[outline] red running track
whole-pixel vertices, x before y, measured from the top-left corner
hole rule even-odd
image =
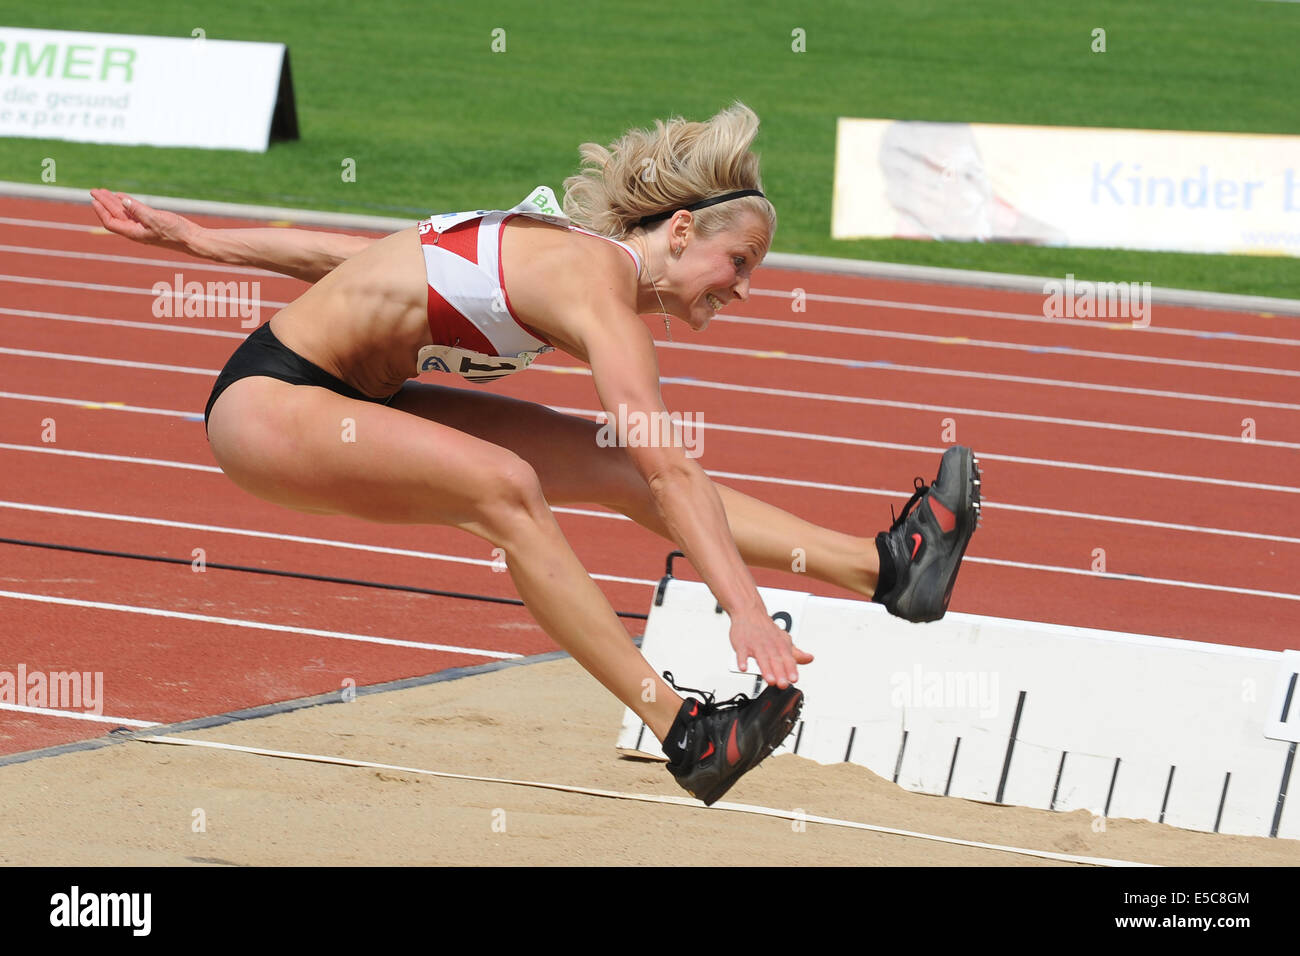
[[[823,524],[867,537],[889,523],[889,504],[902,505],[915,474],[931,478],[940,450],[953,440],[975,447],[983,462],[987,508],[952,600],[952,610],[1271,649],[1298,646],[1300,542],[1300,318],[1157,306],[1147,330],[1104,319],[1046,320],[1038,295],[762,269],[749,302],[705,333],[659,344],[668,407],[703,416],[705,465],[720,481]],[[174,280],[259,282],[264,322],[305,284],[265,273],[212,266],[124,241],[97,228],[89,206],[0,198],[0,538],[168,557],[174,565],[0,543],[0,673],[103,672],[105,718],[171,722],[472,664],[554,648],[521,607],[214,568],[219,563],[513,598],[509,576],[492,571],[490,547],[450,529],[383,526],[297,514],[250,497],[215,470],[200,417],[213,377],[245,334],[238,318],[155,317],[153,284]],[[599,509],[561,509],[559,521],[617,610],[645,614],[670,543]],[[589,375],[571,359],[555,357],[493,389],[585,414],[597,407]],[[0,755],[99,735],[114,724],[0,708]],[[758,570],[758,583],[849,597],[803,576]],[[196,216],[209,225],[249,224]]]

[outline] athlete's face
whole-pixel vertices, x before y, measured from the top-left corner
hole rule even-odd
[[[708,326],[713,316],[735,300],[747,300],[749,293],[750,275],[765,255],[770,239],[766,222],[755,214],[746,213],[730,228],[707,237],[701,237],[692,233],[675,265],[674,284],[681,309],[675,313],[695,331],[701,331]]]

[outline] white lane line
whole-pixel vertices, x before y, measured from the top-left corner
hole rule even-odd
[[[863,361],[758,350],[659,342],[656,347],[769,359],[777,358],[847,367],[973,379],[1143,396],[1286,410],[1300,410],[1300,404],[1277,402],[1229,396],[1182,392],[1116,385],[922,366],[902,365],[883,360]],[[243,339],[246,334],[146,323],[130,323],[125,320],[93,319],[93,323],[145,328],[160,331],[213,335]],[[88,321],[88,317],[1,308],[0,313],[68,321]],[[531,368],[555,374],[591,375],[589,368],[535,363]],[[64,353],[19,353],[59,360],[95,362],[99,364],[124,364],[114,359],[94,360]],[[820,393],[793,390],[782,394],[820,400],[869,401],[845,397],[837,398]],[[724,384],[684,377],[663,377],[661,381],[688,385],[719,386]]]
[[[982,498],[982,510],[1002,510],[1075,519],[1095,521],[1160,529],[1270,541],[1289,544],[1300,544],[1300,537],[1226,529],[1103,514],[1098,514],[995,502]]]
[[[835,359],[824,363],[866,368],[881,371],[943,376],[1081,390],[1244,406],[1251,408],[1271,408],[1300,412],[1300,404],[1278,402],[1228,396],[1182,392],[1096,383],[921,366],[901,365],[886,361],[861,362]],[[822,361],[780,353],[657,342],[658,349],[677,348],[695,351],[755,355],[761,358],[790,358],[802,361]],[[573,366],[558,366],[535,363],[529,368],[552,374],[591,375],[590,369]],[[663,377],[660,381],[691,384],[697,381],[690,377]],[[794,396],[817,396],[818,393],[795,391]]]
[[[1242,481],[1077,462],[1006,455],[981,451],[977,455],[983,461],[996,461],[1052,468],[1057,468],[1238,488],[1300,494],[1300,487]],[[696,422],[695,428],[846,445],[897,451],[943,454],[947,446],[932,446],[887,442],[830,435],[707,422]],[[561,412],[593,419],[599,414],[596,410],[551,406]]]
[[[896,408],[917,411],[929,411],[955,415],[1093,429],[1243,444],[1241,434],[1219,434],[1081,419],[1076,419],[969,408],[955,405],[939,405],[745,385],[687,378],[664,377],[660,378],[661,383],[693,388],[767,395],[779,397],[876,407]],[[37,401],[182,417],[201,418],[198,413],[161,410],[89,399],[68,399],[0,391],[0,398]],[[1300,449],[1300,443],[1258,438],[1249,443],[1261,446]],[[192,330],[204,334],[242,339],[243,333],[228,333],[211,330]],[[104,320],[105,324],[145,327],[146,323],[128,323]],[[155,327],[172,331],[191,331],[165,326]],[[0,308],[0,313],[15,311]]]
[[[807,322],[718,315],[714,321],[756,326],[793,329],[801,332],[820,331],[905,341],[926,342],[940,345],[1017,351],[1038,354],[1054,354],[1116,361],[1262,374],[1300,377],[1300,371],[1295,370],[1211,362],[1187,359],[1083,349],[1069,346],[1040,345],[970,338],[964,335],[946,336],[864,328],[847,328],[840,326]]]
[[[743,317],[718,317],[719,321],[801,330],[820,330],[896,340],[1069,356],[1135,363],[1184,367],[1255,374],[1300,377],[1300,370],[1206,362],[1194,360],[1079,349],[1066,346],[1040,346],[998,341],[859,328],[850,330],[837,326]],[[0,283],[32,284],[50,287],[157,297],[158,293],[154,287],[149,288],[0,274]],[[248,299],[236,296],[205,295],[184,295],[185,301],[221,302],[227,305],[254,305],[261,307],[282,308],[290,303],[265,299]],[[808,361],[828,361],[831,357],[790,354],[785,357]],[[870,363],[856,360],[839,359],[836,363],[857,366]],[[763,350],[741,350],[756,356]],[[171,296],[171,285],[166,293]],[[672,343],[660,347],[673,347]]]
[[[856,486],[768,476],[760,476],[711,470],[706,469],[706,473],[712,477],[728,478],[729,479],[810,488],[819,490],[838,491],[853,493],[880,494],[881,490],[864,488]],[[1249,485],[1251,487],[1290,493],[1300,493],[1300,488],[1284,486]],[[987,456],[981,453],[980,457],[982,462]]]
[[[95,410],[106,410],[182,418],[202,421],[203,413],[129,405],[124,403],[104,402],[87,399],[77,399],[0,391],[0,399],[72,406]]]
[[[23,445],[10,443],[0,443],[0,449],[57,455],[95,460],[101,460],[135,464],[141,464],[221,474],[221,468],[199,464],[157,459],[80,451],[42,446]]]
[[[1270,484],[1102,465],[980,452],[980,459],[1040,467],[1155,479],[1233,488],[1300,494],[1300,487]],[[696,423],[696,428],[846,445],[886,450],[942,454],[947,446],[924,446],[791,431],[714,423]],[[177,468],[220,472],[219,468],[189,463],[52,448],[43,446],[0,443],[0,449],[56,454],[121,462],[163,465]],[[747,480],[778,481],[812,487],[839,489],[849,487],[821,483],[749,476]],[[560,406],[549,406],[560,412],[595,419],[598,411]],[[705,470],[710,474],[722,474]]]
[[[55,403],[80,406],[80,407],[177,417],[200,422],[203,416],[199,413],[192,413],[173,410],[144,408],[133,406],[109,404],[105,405],[91,402],[33,396],[16,396],[11,393],[0,392],[0,399],[17,397],[26,400],[42,400]],[[623,514],[557,506],[551,506],[553,512],[628,521],[632,520]],[[172,463],[146,459],[130,459],[136,461],[180,467],[180,463]],[[96,457],[88,453],[69,453],[75,456]],[[44,450],[34,446],[17,446],[31,450]],[[197,470],[210,470],[211,466],[196,466]],[[14,449],[7,445],[0,445],[0,448]],[[122,460],[117,457],[110,457],[109,460]]]
[[[157,722],[134,719],[100,715],[91,713],[5,703],[0,703],[0,711],[7,711],[44,716],[61,717],[103,723],[144,728],[162,725]]]
[[[1028,420],[1049,424],[1060,424],[1201,440],[1216,440],[1240,445],[1244,443],[1240,435],[1222,435],[1138,426],[1113,425],[1109,423],[1050,418],[1045,416],[1024,416],[943,406],[930,406],[927,410],[942,411],[957,415]],[[65,405],[97,410],[104,410],[175,417],[202,421],[202,413],[131,405],[120,403],[0,391],[0,399]],[[1257,439],[1247,444],[1300,450],[1300,443],[1261,439]],[[723,389],[747,392],[772,392],[778,390],[723,385]],[[834,437],[815,434],[813,440],[837,441]],[[546,405],[551,409],[563,412],[570,411],[562,406]],[[681,384],[707,386],[708,383],[689,381]],[[881,402],[893,406],[905,406],[911,403]],[[718,425],[723,430],[742,427]],[[709,427],[707,423],[701,422],[699,427]],[[592,417],[589,412],[585,417]]]
[[[1230,331],[1210,331],[1163,326],[1155,323],[1143,329],[1134,329],[1130,322],[1116,322],[1104,319],[1049,318],[1039,314],[1010,312],[931,304],[804,292],[803,297],[806,301],[864,306],[886,309],[924,312],[945,315],[1001,319],[1057,326],[1071,326],[1100,331],[1130,331],[1144,334],[1163,334],[1300,347],[1300,339],[1238,333]],[[266,270],[193,260],[171,260],[101,253],[77,252],[41,247],[0,245],[0,251],[23,255],[38,255],[171,268],[284,278],[281,274]],[[99,232],[99,227],[70,224],[49,224],[32,220],[0,218],[2,224],[72,229],[76,231]],[[792,290],[752,289],[750,294],[792,300]],[[740,321],[731,316],[718,316],[717,320]],[[851,333],[856,330],[841,327],[843,331]]]
[[[208,369],[157,363],[140,362],[116,358],[107,358],[10,348],[0,348],[0,354],[5,354],[23,357],[40,358],[71,362],[113,366],[187,374],[196,374],[215,378],[220,372],[216,369]]]
[[[165,324],[93,317],[89,316],[7,308],[0,308],[0,314],[29,318],[36,318],[113,327],[134,328],[143,330],[203,335],[243,340],[251,330],[236,332],[194,327],[184,327]]]
[[[1240,433],[1226,435],[1083,419],[1076,419],[969,408],[955,405],[940,405],[763,387],[687,378],[664,377],[659,382],[684,387],[767,395],[786,398],[940,413],[998,420],[1019,421],[1063,426],[1226,442],[1243,444]],[[1258,439],[1252,444],[1295,449],[1300,449],[1300,443]]]
[[[83,224],[9,217],[0,217],[0,225],[10,225],[28,228],[45,228],[59,230],[74,231],[86,233],[102,232],[106,235],[112,235],[101,226],[94,226]]]
[[[82,600],[24,592],[0,590],[0,598],[119,612],[253,629],[407,648],[458,653],[501,659],[517,659],[520,654],[451,645],[433,644],[350,633],[275,624],[256,621],[203,615],[146,607]]]
[[[447,561],[462,564],[490,566],[492,562],[479,559],[316,538],[170,520],[0,500],[0,508],[24,511],[242,536],[409,557]],[[979,557],[968,554],[963,560],[971,562],[1076,575],[1085,575],[1121,581],[1174,586],[1202,590],[1214,590],[1258,596],[1300,600],[1300,596],[1285,593],[1166,579],[1151,578],[1110,573],[1103,574],[1081,569]],[[658,586],[658,581],[591,573],[591,578],[652,587]],[[848,486],[822,486],[855,493],[873,494],[895,498],[901,497],[904,493]],[[1242,532],[1195,528],[1187,530],[1209,531],[1240,537]],[[1300,544],[1300,539],[1261,535],[1254,536]],[[596,517],[607,517],[601,512],[588,512]],[[794,483],[776,479],[766,479],[784,484]],[[1026,509],[1032,512],[1046,509]]]
[[[147,525],[313,545],[325,547],[431,560],[481,567],[495,567],[494,561],[447,554],[412,550],[257,530],[92,511],[9,501],[0,501],[0,508]],[[656,586],[658,582],[654,580],[595,573],[590,573],[591,577],[596,580],[651,586]]]
[[[165,267],[176,272],[192,271],[205,271],[286,279],[290,278],[277,273],[257,268],[205,262],[194,259],[176,260],[73,251],[58,249],[0,244],[0,253],[11,253],[21,255],[54,257],[74,259],[79,262],[90,261]]]
[[[972,563],[1086,576],[1130,583],[1149,584],[1238,594],[1295,601],[1300,601],[1300,594],[1285,593],[1196,582],[1192,582],[1110,572],[1094,572],[1087,569],[1071,568],[966,555],[962,561]]]
[[[158,293],[152,288],[147,288],[40,278],[4,274],[0,274],[0,283],[34,284],[49,287],[76,289],[82,290],[157,297]],[[236,296],[214,296],[205,294],[193,296],[189,295],[182,296],[186,302],[193,300],[212,302],[220,301],[230,305],[256,305],[262,307],[282,308],[290,303],[263,299],[248,299]],[[173,294],[169,285],[168,295]]]
[[[1092,513],[999,502],[984,498],[981,506],[987,511],[1005,511],[1184,532],[1271,541],[1287,544],[1300,544],[1300,537],[1234,529],[1229,529],[1106,514]],[[141,519],[107,513],[74,510],[4,501],[0,500],[0,506],[47,513],[151,523],[152,519]],[[848,493],[881,497],[896,501],[905,500],[911,492],[904,490],[880,489],[858,486],[838,485],[821,487]],[[552,505],[552,512],[610,520],[631,521],[627,516],[614,512]],[[713,476],[758,482],[773,481],[780,483],[790,483],[788,479],[771,479],[760,475],[713,472]],[[212,529],[157,519],[162,524],[178,527],[194,527],[206,530]]]
[[[805,293],[803,297],[809,301],[856,305],[885,309],[1010,320],[1038,324],[1071,326],[1103,331],[1120,331],[1143,335],[1161,334],[1289,346],[1300,346],[1300,338],[1265,336],[1225,331],[1209,331],[1165,326],[1155,322],[1144,328],[1133,328],[1131,321],[1117,322],[1109,319],[1049,318],[1039,314],[1010,312],[900,301],[823,294]],[[792,292],[783,290],[751,289],[751,294],[781,298],[792,302]]]
[[[856,360],[799,353],[716,346],[707,346],[676,342],[657,342],[657,348],[740,356],[750,358],[772,359],[852,368],[939,375],[964,378],[974,378],[984,381],[1001,381],[1069,388],[1200,400],[1240,402],[1262,407],[1294,408],[1294,405],[1244,399],[1226,399],[1220,396],[1207,396],[1116,385],[1086,383],[1069,380],[1014,375],[984,371],[971,371],[934,367],[905,365],[886,360]]]
[[[133,742],[160,745],[174,745],[216,749],[261,756],[361,768],[383,770],[451,779],[540,789],[640,802],[676,805],[709,812],[739,812],[837,827],[862,830],[909,838],[1067,862],[1103,866],[1145,867],[1151,864],[1107,858],[1090,857],[986,843],[886,827],[843,819],[809,815],[800,810],[792,811],[721,801],[707,808],[699,801],[680,796],[648,795],[563,784],[505,778],[487,777],[384,764],[370,761],[297,752],[290,752],[203,740],[197,738],[159,735],[133,737]]]
[[[1277,376],[1300,377],[1300,370],[1265,367],[1082,349],[1066,346],[1044,346],[970,338],[963,336],[943,336],[861,328],[850,329],[834,325],[732,316],[717,316],[718,321],[806,331],[826,331],[887,339],[1025,352],[1036,354],[1054,354],[1095,359]],[[0,274],[0,281],[125,294],[157,296],[156,289],[38,278]],[[185,297],[186,301],[222,302],[228,305],[256,305],[260,307],[283,308],[288,302],[206,294]],[[806,361],[833,362],[854,367],[875,364],[862,360],[836,359],[832,357],[783,353],[781,357]],[[745,354],[763,358],[762,350],[739,350]],[[661,343],[661,347],[687,347],[674,343]]]

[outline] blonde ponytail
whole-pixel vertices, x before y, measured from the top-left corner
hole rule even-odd
[[[700,201],[738,190],[761,190],[759,158],[750,148],[760,125],[756,113],[738,102],[705,122],[689,122],[679,117],[656,121],[654,130],[632,130],[608,147],[586,142],[579,148],[583,168],[564,182],[564,211],[576,224],[611,238],[625,239],[644,217],[683,208]],[[775,233],[776,215],[773,205],[764,197],[746,196],[698,210],[694,215],[695,230],[703,237],[733,226],[745,210],[757,214]]]

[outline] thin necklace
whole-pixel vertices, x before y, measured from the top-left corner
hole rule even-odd
[[[656,294],[656,296],[661,308],[661,313],[664,319],[666,333],[669,341],[673,341],[669,322],[670,316],[663,304],[662,298],[657,289],[657,282],[654,277],[652,269],[651,274],[652,287]],[[646,248],[645,259],[649,263],[649,252],[648,243],[646,243]]]
[[[662,301],[652,276],[652,287],[654,287],[661,309],[661,314],[663,315],[666,333],[669,341],[672,342],[671,327],[670,329],[669,315],[663,305]]]
[[[670,324],[670,317],[665,308],[657,288],[657,283],[652,272],[651,277],[652,283],[652,287],[656,293],[657,298],[661,307],[661,314],[663,315],[666,333],[669,341],[672,342],[672,338]]]

